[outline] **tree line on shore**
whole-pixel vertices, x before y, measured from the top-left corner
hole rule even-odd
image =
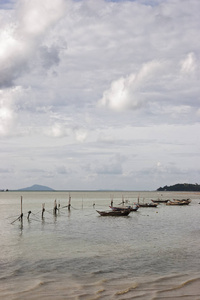
[[[196,183],[197,184],[191,184],[185,183],[181,184],[179,183],[174,185],[168,186],[166,184],[166,186],[158,188],[157,191],[194,191],[192,192],[200,191],[200,185]]]

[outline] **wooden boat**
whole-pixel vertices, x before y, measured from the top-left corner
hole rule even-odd
[[[144,197],[143,199],[143,203],[140,202],[139,197],[138,198],[137,205],[140,207],[155,207],[153,208],[157,207],[158,204],[156,203],[151,203],[153,202],[145,203],[144,201]]]
[[[128,209],[123,209],[125,210],[120,210],[114,211],[116,210],[106,211],[101,211],[95,210],[102,216],[128,216],[130,212],[130,210]]]
[[[188,197],[188,199],[173,199],[174,203],[175,202],[187,203],[187,204],[191,203],[191,201]]]
[[[156,203],[139,203],[139,205],[138,203],[139,207],[155,207],[153,208],[157,207],[158,204]]]
[[[127,210],[127,209],[131,211],[136,211],[140,208],[138,207],[140,206],[136,205],[133,207],[134,206],[120,207],[114,207],[110,206],[110,208],[114,211],[120,211]]]
[[[166,205],[180,205],[178,206],[186,205],[190,205],[188,204],[192,201],[184,199],[182,200],[175,200],[175,198],[172,202],[171,200],[166,203]]]
[[[168,200],[163,200],[159,199],[155,200],[152,199],[151,201],[154,203],[166,203],[170,200],[166,199]]]

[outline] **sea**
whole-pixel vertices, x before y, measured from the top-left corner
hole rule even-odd
[[[0,206],[1,210],[0,227],[0,299],[9,300],[62,300],[66,299],[75,300],[119,299],[124,300],[132,299],[145,300],[171,299],[176,300],[200,300],[200,193],[141,191],[45,191],[41,192],[19,191],[0,192]],[[136,212],[131,212],[127,217],[100,216],[96,210],[108,210],[112,199],[116,206],[121,203],[123,199],[130,205],[138,201],[138,197],[141,202],[147,203],[154,199],[191,199],[191,204],[183,206],[168,206],[160,203],[156,208],[142,207]],[[55,200],[59,209],[55,215],[53,211]],[[66,207],[71,197],[71,208]],[[43,207],[45,210],[42,219],[42,211]],[[19,218],[23,212],[23,218]]]

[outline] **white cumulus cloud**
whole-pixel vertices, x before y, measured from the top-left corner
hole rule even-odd
[[[62,17],[65,10],[65,0],[59,0],[55,1],[51,0],[43,0],[42,2],[37,0],[19,0],[18,10],[16,11],[12,22],[6,24],[2,27],[0,35],[0,88],[8,87],[13,85],[14,80],[28,70],[29,63],[32,63],[32,60],[40,46],[42,39],[49,28]]]
[[[103,106],[106,106],[113,110],[120,111],[126,109],[137,109],[141,107],[146,99],[146,94],[145,96],[146,91],[151,93],[151,87],[154,83],[158,76],[163,75],[165,63],[157,61],[153,61],[143,64],[137,74],[136,72],[131,74],[126,77],[122,77],[112,82],[110,88],[103,93],[103,97],[100,99],[99,104]]]
[[[182,62],[181,60],[181,72],[184,74],[190,74],[194,72],[196,68],[196,61],[194,53],[190,52],[192,53],[188,53],[186,57]]]

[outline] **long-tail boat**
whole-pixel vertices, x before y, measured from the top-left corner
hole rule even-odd
[[[118,207],[108,206],[114,211],[120,211],[127,210],[127,209],[131,211],[137,211],[139,209],[139,205],[137,204],[134,206],[130,206],[122,207]]]
[[[179,206],[184,205],[190,205],[188,204],[192,201],[189,199],[183,199],[181,200],[177,199],[172,200],[174,201],[170,200],[165,204],[168,205],[181,205]]]
[[[130,210],[128,209],[123,209],[125,210],[113,211],[115,210],[107,211],[99,211],[97,210],[98,213],[102,216],[128,216],[130,212]]]
[[[150,200],[154,203],[159,203],[157,204],[162,203],[167,203],[169,200],[168,199],[164,200],[161,199],[153,200],[154,199]]]

